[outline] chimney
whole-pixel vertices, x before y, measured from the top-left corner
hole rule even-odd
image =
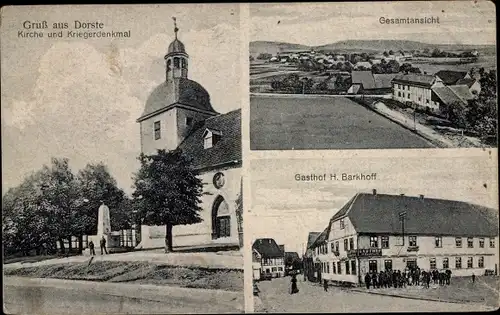
[[[421,197],[419,198],[423,200],[424,199],[424,195],[422,194],[418,196]]]
[[[285,251],[285,245],[279,245],[280,250],[284,253]]]
[[[377,195],[377,190],[375,189],[372,190],[373,194],[373,195]]]

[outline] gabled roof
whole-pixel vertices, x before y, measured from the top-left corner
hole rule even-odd
[[[470,91],[468,86],[466,85],[452,85],[448,87],[459,97],[464,100],[470,100],[474,98],[473,94]]]
[[[285,259],[288,260],[288,259],[293,260],[300,260],[299,254],[296,252],[285,252]]]
[[[372,68],[372,64],[370,62],[364,61],[360,61],[355,64],[355,67],[364,67],[368,69],[371,69]]]
[[[345,211],[351,222],[358,233],[395,234],[401,234],[401,222],[398,216],[402,211],[406,211],[405,228],[405,233],[419,235],[452,236],[493,237],[499,235],[498,216],[498,209],[494,210],[489,208],[465,202],[442,199],[395,195],[359,193],[350,201],[349,212]],[[337,213],[334,217],[342,217]],[[344,206],[339,212],[344,211]]]
[[[307,249],[310,248],[317,238],[321,233],[322,232],[309,232],[307,244]]]
[[[374,89],[375,87],[375,80],[371,71],[352,71],[351,76],[352,74],[352,84],[362,84],[362,85],[365,90],[368,89]]]
[[[274,239],[270,238],[262,238],[255,240],[255,241],[252,246],[252,248],[256,250],[262,257],[263,258],[279,258],[284,256],[284,254]]]
[[[476,80],[471,78],[467,78],[469,79],[459,79],[456,83],[456,85],[465,85],[470,88],[475,82],[476,84]]]
[[[458,104],[462,105],[466,105],[466,101],[458,96],[451,88],[447,86],[442,86],[444,87],[434,87],[432,90],[435,94],[444,104],[449,105]]]
[[[459,79],[464,79],[464,78],[467,74],[467,72],[454,71],[448,70],[441,70],[434,74],[437,76],[446,84],[449,85],[455,84]]]
[[[390,88],[392,88],[392,80],[398,75],[396,74],[373,74],[375,82],[375,85],[377,89]]]
[[[431,87],[434,82],[435,78],[435,77],[431,75],[419,74],[402,74],[404,75],[399,75],[395,76],[392,82],[409,84],[412,85],[418,85],[427,87]]]
[[[193,164],[196,169],[207,169],[229,163],[235,164],[240,163],[242,158],[241,145],[241,109],[208,118],[193,130],[184,140],[179,146],[187,155],[193,158]],[[219,140],[212,148],[204,149],[204,134],[207,129],[211,131],[216,131],[220,132],[221,136]]]

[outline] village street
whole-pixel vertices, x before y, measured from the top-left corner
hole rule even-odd
[[[256,297],[254,300],[254,307],[256,312],[278,312],[283,313],[298,312],[327,312],[331,313],[344,312],[420,312],[474,311],[489,310],[486,306],[481,305],[438,302],[378,295],[353,291],[330,286],[328,292],[324,292],[323,287],[317,283],[306,282],[301,274],[297,277],[298,283],[299,293],[292,295],[289,294],[290,282],[290,277],[273,279],[272,281],[263,281],[258,283],[258,286],[261,291],[259,295],[261,302]]]

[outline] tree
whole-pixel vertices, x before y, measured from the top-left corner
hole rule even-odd
[[[203,183],[198,177],[199,173],[192,167],[192,160],[183,154],[182,150],[177,149],[172,151],[158,150],[156,154],[150,155],[140,154],[139,159],[141,167],[134,177],[135,190],[133,194],[134,201],[142,219],[145,224],[160,225],[166,225],[165,252],[172,252],[172,227],[178,225],[185,225],[198,223],[202,221],[199,213],[202,209],[200,205],[203,192]]]
[[[42,172],[42,185],[41,189],[42,193],[40,204],[42,204],[45,211],[50,220],[49,225],[55,232],[60,243],[61,249],[64,253],[64,239],[69,239],[69,250],[72,250],[71,236],[79,235],[85,226],[85,221],[79,212],[84,201],[80,194],[76,179],[69,167],[69,160],[65,158],[60,159],[52,158],[52,162],[50,167],[44,166]]]
[[[46,217],[40,197],[41,193],[40,189],[41,185],[41,170],[27,177],[26,177],[20,185],[14,188],[10,188],[2,198],[2,222],[4,253],[9,254],[20,252],[27,256],[32,249],[37,250],[37,255],[44,244],[47,248],[55,242],[57,238],[52,228],[48,226],[50,217]]]
[[[386,66],[385,73],[397,73],[400,71],[400,67],[399,63],[395,60],[390,60],[387,64]]]
[[[388,57],[389,55],[390,54],[386,51],[384,51],[383,54],[385,57]]]
[[[491,71],[487,72],[482,68],[478,70],[481,76],[480,81],[481,87],[481,91],[478,97],[470,102],[468,108],[466,115],[468,124],[472,130],[476,132],[482,137],[495,136],[497,135],[497,119],[498,115],[497,102],[497,92],[496,90],[497,86],[496,71]]]
[[[81,230],[76,235],[79,239],[79,249],[83,250],[83,234],[94,235],[97,233],[97,223],[98,209],[102,203],[106,204],[110,210],[110,220],[112,223],[112,229],[117,230],[126,229],[131,227],[132,219],[132,209],[130,201],[122,189],[118,188],[116,180],[112,177],[106,165],[101,162],[96,164],[87,164],[77,175],[78,186],[80,190],[80,194],[84,201],[82,202],[79,210],[79,214],[81,225]]]

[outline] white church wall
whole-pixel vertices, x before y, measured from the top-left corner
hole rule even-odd
[[[221,243],[238,245],[238,230],[236,212],[236,201],[240,192],[241,172],[241,167],[234,168],[215,170],[201,174],[201,178],[204,185],[204,189],[205,195],[201,197],[202,202],[201,206],[203,210],[200,213],[202,222],[190,225],[179,225],[173,227],[173,247],[192,246],[198,246]],[[228,206],[228,210],[230,217],[230,236],[216,239],[212,239],[212,209],[216,200],[220,196],[225,200]],[[137,248],[158,248],[164,246],[165,233],[165,226],[153,226],[141,225],[141,242]],[[214,175],[220,171],[224,176],[224,185],[218,189],[213,183]]]

